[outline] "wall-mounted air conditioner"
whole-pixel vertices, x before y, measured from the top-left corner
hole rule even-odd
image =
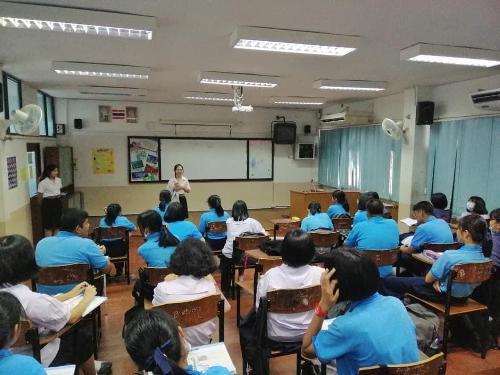
[[[369,124],[371,121],[371,114],[367,113],[357,113],[346,110],[342,112],[330,114],[323,114],[319,120],[324,124],[328,124],[333,125],[337,124],[348,125],[355,125],[360,124],[358,125]]]
[[[500,110],[500,87],[499,89],[485,90],[472,93],[470,95],[471,100],[475,107],[485,110]]]

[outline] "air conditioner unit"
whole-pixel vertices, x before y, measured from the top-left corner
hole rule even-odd
[[[500,110],[500,88],[497,89],[487,90],[475,92],[470,94],[471,100],[475,107],[480,109],[487,110]]]
[[[341,112],[332,114],[325,114],[321,116],[320,121],[325,124],[330,124],[332,125],[337,124],[348,125],[369,124],[371,121],[371,115],[367,113],[356,113],[348,111]]]

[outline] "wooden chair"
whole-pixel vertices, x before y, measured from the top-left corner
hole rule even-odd
[[[469,298],[464,305],[453,306],[451,303],[452,301],[451,292],[453,283],[463,283],[472,284],[481,283],[487,280],[491,277],[492,269],[492,262],[490,260],[482,262],[459,264],[455,266],[448,276],[447,283],[447,287],[446,300],[445,304],[430,301],[412,294],[406,294],[407,297],[444,316],[443,344],[442,349],[444,354],[444,358],[446,359],[448,347],[449,321],[451,317],[469,314],[477,312],[482,313],[484,320],[484,325],[482,335],[482,349],[481,358],[485,358],[487,349],[486,344],[487,340],[488,312],[487,306],[481,304]]]
[[[205,239],[208,238],[208,234],[225,234],[227,231],[227,227],[226,222],[208,222],[206,226],[205,235]],[[219,255],[223,252],[220,250],[212,250],[215,255]]]
[[[321,297],[321,287],[318,285],[299,289],[281,289],[268,292],[266,297],[260,299],[260,304],[259,308],[263,313],[263,318],[266,323],[268,318],[268,313],[288,314],[303,313],[314,310]],[[272,350],[270,354],[269,358],[265,358],[268,367],[269,359],[289,355],[296,354],[296,374],[301,374],[301,363],[302,359],[301,352],[302,341],[291,343],[287,342],[286,349],[278,350]],[[262,324],[262,332],[257,332],[261,340],[261,347],[265,347],[269,345],[269,340],[267,336],[267,324]],[[247,360],[243,352],[243,373],[245,373],[247,365]]]
[[[435,355],[417,362],[400,365],[387,365],[375,366],[360,368],[358,374],[363,375],[438,375],[443,365],[443,361],[444,353],[439,353]]]
[[[378,267],[385,266],[391,266],[397,263],[400,250],[399,248],[388,250],[362,250],[364,255],[365,253]],[[399,266],[396,270],[396,275],[399,275]]]
[[[339,218],[332,218],[332,221],[334,228],[335,231],[346,230],[351,230],[353,222],[353,219],[349,217],[343,217]]]
[[[455,250],[460,248],[461,244],[458,242],[453,242],[451,243],[443,243],[439,244],[435,243],[427,243],[423,244],[422,248],[422,252],[424,250],[431,250],[435,252],[443,252],[447,250]]]
[[[274,239],[275,241],[278,237],[283,238],[290,231],[296,229],[300,229],[300,221],[292,221],[290,222],[283,222],[275,223],[274,226],[273,230],[274,234]]]
[[[231,265],[231,295],[234,300],[235,294],[235,290],[236,286],[235,281],[236,270],[239,269],[252,268],[256,267],[247,264],[248,260],[246,256],[244,256],[244,252],[248,250],[258,249],[260,245],[264,243],[269,240],[269,236],[262,234],[263,235],[245,236],[240,236],[236,237],[233,243],[233,261]],[[238,264],[240,260],[242,260],[242,264]]]
[[[101,228],[99,227],[94,229],[94,239],[97,244],[106,246],[106,243],[110,244],[110,241],[117,242],[119,241],[121,247],[125,252],[125,254],[121,256],[110,256],[109,259],[113,264],[123,263],[125,268],[125,275],[127,280],[127,284],[130,285],[130,266],[129,243],[129,231],[124,227],[119,227]]]
[[[239,281],[236,282],[236,298],[237,302],[236,323],[238,328],[240,323],[241,317],[241,290],[243,290],[249,294],[253,296],[253,304],[255,307],[257,286],[260,276],[266,273],[270,269],[278,266],[282,264],[283,262],[281,257],[278,256],[271,259],[267,258],[260,258],[255,266],[255,270],[253,280],[249,280]]]
[[[340,239],[340,233],[327,230],[320,230],[322,229],[308,232],[313,242],[315,247],[336,247]]]
[[[142,280],[148,287],[154,289],[158,284],[164,280],[166,276],[172,273],[171,269],[167,267],[144,267],[143,270],[143,276]],[[149,309],[153,306],[151,300],[143,299],[142,302],[145,309]],[[142,297],[144,297],[144,293],[142,293]],[[146,285],[142,286],[146,287]]]
[[[393,219],[392,215],[390,211],[385,211],[387,212],[384,212],[382,216],[384,217],[382,218],[389,219]]]
[[[153,306],[153,309],[162,310],[166,312],[176,320],[182,328],[186,328],[201,324],[216,318],[219,318],[219,342],[224,342],[224,301],[220,294],[213,294],[199,299],[182,302],[167,303]]]

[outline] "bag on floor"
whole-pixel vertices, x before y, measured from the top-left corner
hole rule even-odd
[[[260,375],[269,375],[269,358],[271,351],[269,347],[265,344],[264,335],[265,330],[267,330],[267,323],[263,317],[263,309],[262,302],[266,304],[265,298],[262,298],[257,312],[254,308],[241,320],[239,330],[241,351],[244,359],[252,370],[251,374]],[[245,369],[244,375],[248,374]]]
[[[425,353],[429,352],[430,346],[437,337],[440,321],[439,317],[432,311],[417,303],[413,303],[405,306],[416,327],[417,343],[419,350]]]

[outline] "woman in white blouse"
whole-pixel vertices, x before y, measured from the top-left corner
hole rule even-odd
[[[187,178],[183,176],[184,172],[183,166],[180,164],[176,164],[174,167],[175,176],[168,181],[167,185],[167,189],[172,192],[172,201],[176,201],[178,199],[185,211],[185,217],[187,218],[189,217],[187,200],[185,194],[191,192],[191,188],[189,182]]]
[[[157,305],[166,303],[181,302],[198,299],[205,297],[212,294],[220,294],[215,281],[211,275],[217,268],[214,262],[213,255],[211,251],[205,243],[196,239],[191,238],[183,241],[179,244],[171,258],[169,268],[175,273],[166,277],[165,281],[158,284],[154,291],[153,305]],[[195,326],[183,329],[187,340],[192,346],[208,345],[217,326],[216,318]],[[225,311],[229,311],[230,307],[226,300],[225,305]]]
[[[58,170],[57,166],[53,164],[48,164],[44,170],[38,185],[38,200],[41,204],[42,218],[45,235],[47,237],[54,235],[59,231],[62,212],[61,192],[62,184],[61,180],[58,176]]]
[[[41,331],[50,331],[55,332],[59,331],[65,326],[76,322],[81,316],[96,294],[96,288],[84,282],[79,284],[69,292],[54,297],[32,291],[25,284],[35,276],[38,270],[35,260],[34,250],[31,244],[25,237],[18,235],[0,236],[0,291],[8,292],[16,297],[23,307],[26,317]],[[84,375],[96,375],[93,352],[92,335],[92,329],[82,326],[79,330],[68,333],[44,346],[41,351],[42,363],[44,367],[71,364],[77,364]],[[63,302],[80,294],[84,294],[82,301],[73,307]],[[78,351],[73,350],[75,338],[78,344]]]

